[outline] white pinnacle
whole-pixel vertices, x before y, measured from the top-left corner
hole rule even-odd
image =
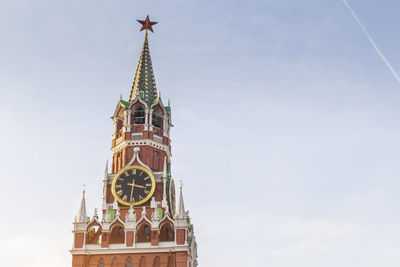
[[[183,186],[181,181],[180,190],[180,194],[179,205],[178,218],[182,219],[185,218],[186,215],[185,210],[183,196],[182,188]]]
[[[86,221],[87,216],[86,211],[85,193],[85,190],[83,190],[82,198],[80,207],[78,215],[78,222],[81,223],[85,223]]]

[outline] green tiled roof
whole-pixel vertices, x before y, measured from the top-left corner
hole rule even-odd
[[[135,75],[130,95],[129,100],[131,103],[135,98],[138,91],[140,97],[147,105],[149,108],[157,98],[157,91],[156,86],[152,64],[150,54],[148,41],[147,34],[146,30],[145,38],[141,53]]]
[[[125,101],[121,99],[120,102],[125,108],[128,108],[130,104],[130,102]]]

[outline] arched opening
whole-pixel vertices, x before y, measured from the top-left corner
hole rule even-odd
[[[104,267],[104,263],[102,258],[100,258],[98,262],[97,267]]]
[[[146,267],[146,257],[142,256],[140,259],[139,266],[140,267]]]
[[[168,221],[163,224],[162,225],[160,231],[160,241],[174,241],[175,239],[175,235],[174,228],[171,222]]]
[[[170,255],[168,258],[168,262],[167,267],[174,267],[174,260]]]
[[[118,224],[112,228],[110,236],[110,244],[120,244],[125,242],[125,232],[122,226]]]
[[[123,128],[122,130],[123,126],[123,120],[121,119],[117,119],[117,123],[116,121],[117,126],[116,129],[117,127],[116,132],[116,136],[118,139],[121,135],[122,137]]]
[[[163,112],[159,106],[157,106],[159,105],[155,106],[152,112],[152,125],[158,128],[162,129],[163,121]]]
[[[132,267],[132,261],[130,257],[128,257],[125,264],[125,267]]]
[[[137,243],[150,242],[151,240],[151,229],[149,225],[145,223],[142,223],[138,228],[137,235],[136,233],[137,239]]]
[[[158,256],[157,255],[154,259],[153,266],[151,267],[160,267],[160,257]]]
[[[134,110],[133,115],[133,120],[134,124],[144,124],[145,122],[145,111],[143,107],[139,106],[138,108]]]
[[[89,226],[87,231],[86,238],[86,244],[100,244],[101,228],[99,225],[95,224],[94,224],[90,226]]]
[[[153,113],[152,116],[152,125],[156,127],[160,128],[160,120],[159,116],[155,113]]]

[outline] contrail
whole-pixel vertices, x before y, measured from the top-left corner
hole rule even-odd
[[[378,47],[375,42],[362,23],[356,14],[348,3],[347,0],[342,0],[345,5],[351,13],[354,18],[357,22],[375,50],[378,54],[382,60],[391,72],[396,80],[400,83],[400,78],[390,63],[383,54]]]

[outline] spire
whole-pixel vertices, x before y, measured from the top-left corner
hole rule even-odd
[[[145,29],[145,37],[137,68],[136,71],[131,91],[129,99],[129,102],[131,102],[139,95],[140,98],[145,101],[148,107],[149,107],[156,101],[158,96],[156,86],[152,64],[150,54],[148,40],[148,29],[152,31],[151,26],[155,24],[154,22],[151,22],[147,16],[145,21],[139,21],[143,26],[145,22],[152,24],[144,28],[141,29]]]
[[[181,180],[180,189],[180,194],[179,205],[178,218],[181,218],[179,219],[185,218],[186,214],[184,204],[182,188],[183,186],[183,185]]]
[[[86,221],[87,216],[86,211],[85,193],[85,190],[83,190],[83,192],[80,208],[78,215],[78,220],[77,222],[81,223],[85,223]]]

